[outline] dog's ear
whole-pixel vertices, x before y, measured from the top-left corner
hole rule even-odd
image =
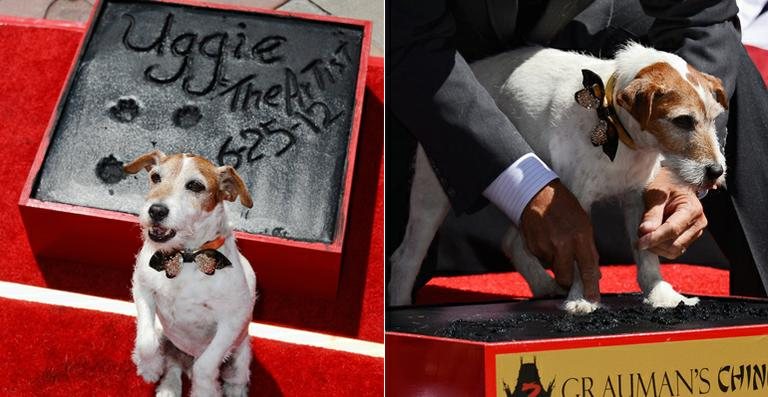
[[[158,150],[154,150],[140,156],[128,164],[123,167],[124,171],[129,174],[134,174],[138,172],[143,168],[148,171],[155,165],[162,161],[166,156],[164,153]]]
[[[642,79],[635,79],[619,92],[616,99],[616,103],[628,111],[636,120],[640,125],[643,130],[646,130],[652,114],[654,100],[663,95],[662,88],[649,80],[640,78]]]
[[[723,106],[723,109],[728,110],[728,101],[725,90],[723,86],[722,81],[718,78],[714,76],[705,73],[701,73],[707,82],[710,87],[710,91],[715,97],[718,103]]]
[[[688,65],[688,73],[686,77],[692,84],[697,85],[709,90],[719,104],[726,110],[728,109],[728,101],[724,87],[721,80],[714,76],[697,70],[690,65]]]
[[[222,199],[230,201],[234,201],[239,196],[242,205],[250,209],[253,205],[252,199],[242,179],[232,166],[226,165],[228,166],[217,167],[219,183],[219,188],[222,195]]]

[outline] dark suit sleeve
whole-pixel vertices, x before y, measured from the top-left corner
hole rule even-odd
[[[387,101],[390,110],[404,124],[423,146],[455,210],[460,213],[477,203],[486,187],[517,158],[532,151],[514,126],[498,108],[488,92],[479,84],[466,62],[451,43],[456,25],[444,1],[395,0],[388,3],[387,80],[388,84]]]
[[[734,92],[738,70],[737,62],[732,61],[739,55],[735,53],[744,50],[740,42],[740,35],[737,14],[738,8],[734,0],[704,0],[690,1],[668,0],[640,0],[645,12],[655,20],[648,34],[650,43],[657,49],[675,53],[700,70],[722,79],[729,101]],[[728,118],[727,111],[717,119],[718,133],[722,145],[725,137],[725,124]]]

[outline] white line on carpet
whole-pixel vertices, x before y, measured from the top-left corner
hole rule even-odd
[[[135,305],[131,302],[38,287],[15,283],[0,281],[0,297],[17,300],[111,313],[136,317]],[[249,326],[249,335],[259,338],[300,345],[310,346],[379,358],[384,358],[384,344],[356,339],[342,337],[302,330],[252,322]]]

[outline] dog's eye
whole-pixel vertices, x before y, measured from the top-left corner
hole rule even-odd
[[[159,174],[157,173],[152,173],[150,177],[152,182],[156,184],[161,182],[161,178]]]
[[[192,180],[187,183],[185,187],[189,190],[196,193],[205,190],[205,186],[203,184],[196,180]]]
[[[674,125],[684,130],[691,130],[694,128],[695,122],[694,118],[689,115],[683,115],[674,118],[671,120]]]

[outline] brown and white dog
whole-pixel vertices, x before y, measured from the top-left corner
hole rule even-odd
[[[673,173],[681,183],[699,191],[724,185],[725,161],[716,137],[715,118],[728,106],[722,84],[717,78],[697,71],[676,55],[630,43],[616,54],[614,60],[604,60],[578,53],[533,47],[510,51],[472,64],[474,73],[540,158],[551,167],[587,211],[597,201],[615,198],[622,202],[627,233],[631,240],[638,269],[638,281],[647,303],[655,307],[671,307],[679,304],[694,305],[699,299],[684,297],[661,277],[658,257],[649,251],[636,249],[637,232],[644,208],[642,191],[662,165]],[[410,215],[404,240],[392,257],[392,270],[388,291],[392,305],[409,304],[415,279],[431,241],[449,209],[449,202],[432,170],[423,148],[418,148],[410,201]],[[526,280],[535,296],[549,296],[563,292],[537,259],[527,251],[525,242],[516,227],[512,226],[503,240],[502,248]],[[599,114],[577,94],[585,88],[585,70],[592,71],[605,93],[599,100],[625,132],[620,137],[613,161],[602,148],[594,145],[591,133],[600,122]],[[588,313],[599,307],[584,299],[579,277],[575,277],[564,307],[571,313]]]
[[[139,157],[124,167],[126,173],[133,174],[145,169],[149,172],[150,190],[139,216],[144,244],[137,256],[132,282],[132,291],[137,310],[137,334],[133,358],[139,374],[148,382],[158,382],[156,396],[182,396],[182,371],[191,374],[193,396],[247,396],[251,353],[248,329],[257,295],[255,274],[250,264],[239,252],[222,201],[234,201],[239,197],[243,206],[252,207],[251,198],[240,176],[229,166],[217,167],[208,160],[192,154],[165,155],[157,150]]]

